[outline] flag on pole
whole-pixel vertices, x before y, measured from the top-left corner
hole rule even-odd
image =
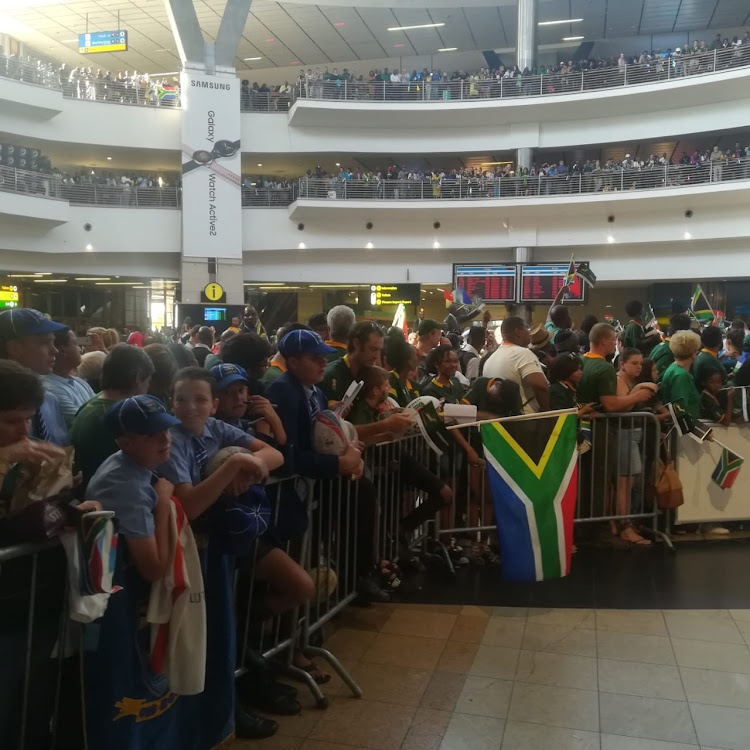
[[[691,435],[701,443],[714,432],[711,428],[705,429],[686,411],[683,399],[678,399],[665,405],[669,412],[672,420],[673,426],[681,436]]]
[[[709,324],[715,320],[715,316],[711,304],[702,288],[700,284],[698,284],[693,294],[691,301],[690,310],[702,324]]]
[[[723,489],[731,488],[735,482],[739,472],[740,468],[744,462],[744,458],[723,447],[721,456],[717,465],[712,474],[712,480]]]
[[[644,320],[643,327],[644,331],[648,331],[648,329],[652,329],[658,327],[658,322],[652,305],[649,303],[647,307],[646,312],[644,316]]]
[[[460,287],[456,287],[453,292],[454,300],[455,301],[465,305],[472,305],[472,299],[464,288]]]
[[[570,570],[574,517],[577,498],[577,415],[572,412],[547,416],[541,414],[533,418],[481,424],[481,432],[500,543],[504,578],[513,581],[535,581],[566,576]]]
[[[576,266],[574,258],[574,255],[571,255],[571,260],[567,272],[565,276],[564,284],[567,286],[571,286],[575,282],[576,274]]]
[[[404,337],[408,339],[409,329],[407,319],[405,305],[401,302],[398,306],[394,315],[392,326],[403,331]]]
[[[590,264],[587,262],[581,262],[577,264],[576,275],[582,279],[592,288],[595,286],[597,278],[593,271],[590,268]]]

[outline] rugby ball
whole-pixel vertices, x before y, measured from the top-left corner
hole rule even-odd
[[[230,457],[235,454],[240,453],[252,454],[252,451],[244,447],[238,446],[228,446],[216,452],[207,462],[205,468],[205,475],[209,476],[213,473]]]
[[[313,446],[315,451],[320,453],[339,456],[343,454],[350,443],[357,440],[356,430],[352,424],[344,420],[337,414],[329,410],[324,410],[316,418],[313,430]]]
[[[440,407],[440,400],[433,396],[421,396],[416,398],[408,404],[406,408],[417,409],[421,406],[427,403],[431,403],[438,411]]]

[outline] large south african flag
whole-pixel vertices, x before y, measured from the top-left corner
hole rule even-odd
[[[574,518],[577,495],[577,415],[573,412],[541,415],[526,419],[486,423],[480,426],[500,543],[504,579],[514,581],[535,581],[566,576],[570,570]]]

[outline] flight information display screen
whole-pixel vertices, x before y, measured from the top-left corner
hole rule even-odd
[[[521,265],[521,302],[533,304],[538,303],[552,303],[565,282],[566,275],[569,267],[569,263],[555,264]],[[565,298],[565,304],[585,304],[585,290],[586,284],[577,276]]]
[[[216,308],[206,307],[204,311],[204,319],[206,322],[211,321],[225,321],[227,318],[227,309],[222,307],[223,308]]]
[[[454,271],[455,287],[465,291],[472,300],[476,298],[488,303],[497,303],[514,302],[517,298],[517,279],[518,271],[516,265],[500,265],[496,266],[482,265],[454,265]]]

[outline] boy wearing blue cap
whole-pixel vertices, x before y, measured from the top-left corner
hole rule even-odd
[[[106,412],[104,425],[115,437],[120,449],[103,462],[88,484],[85,498],[99,501],[104,509],[114,511],[119,523],[119,533],[126,539],[130,555],[140,575],[147,581],[158,581],[164,576],[169,558],[167,525],[173,485],[165,479],[154,479],[153,469],[169,459],[171,442],[170,428],[179,424],[179,420],[171,416],[156,397],[149,395],[139,395],[119,401]]]
[[[159,473],[174,483],[176,495],[180,500],[189,519],[195,519],[211,506],[224,491],[234,495],[241,494],[252,484],[264,481],[269,472],[283,465],[283,456],[276,449],[238,428],[213,418],[219,403],[216,381],[211,374],[202,368],[188,367],[178,371],[173,385],[172,410],[181,423],[172,430],[173,443],[170,460],[159,468]],[[231,456],[210,476],[203,480],[202,473],[206,463],[217,451],[229,446],[241,446],[249,449],[253,454],[238,453]]]
[[[51,320],[37,310],[28,308],[19,308],[4,310],[0,315],[0,358],[16,361],[39,375],[49,375],[53,370],[57,351],[54,344],[54,335],[68,327]],[[67,429],[64,416],[57,397],[49,392],[45,392],[44,399],[31,421],[31,435],[41,440],[64,446],[68,444]]]
[[[216,418],[246,432],[251,425],[250,416],[259,422],[263,432],[270,432],[277,445],[285,445],[286,437],[280,418],[269,401],[261,396],[249,396],[248,386],[249,380],[245,369],[235,364],[221,364],[210,368],[210,372],[216,381],[218,404],[216,411]]]

